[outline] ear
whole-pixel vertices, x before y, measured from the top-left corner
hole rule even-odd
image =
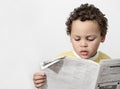
[[[106,37],[107,36],[101,36],[101,42],[104,42]]]

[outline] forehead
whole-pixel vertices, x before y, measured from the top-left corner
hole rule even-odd
[[[97,22],[95,21],[88,21],[90,20],[84,21],[76,20],[72,22],[71,31],[71,35],[72,33],[79,34],[96,34],[100,33],[99,27]]]

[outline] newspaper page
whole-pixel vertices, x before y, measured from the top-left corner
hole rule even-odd
[[[42,87],[40,88],[43,89],[94,89],[95,87],[96,82],[99,68],[99,64],[96,63],[91,60],[87,60],[74,58],[68,57],[64,57],[64,58],[55,60],[51,62],[46,63],[42,68],[42,72],[43,71],[46,73],[47,77],[46,84]]]
[[[113,59],[109,60],[102,60],[100,63],[100,68],[98,77],[96,85],[96,88],[94,89],[120,89],[120,59]]]

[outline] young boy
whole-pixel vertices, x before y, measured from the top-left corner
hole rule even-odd
[[[97,8],[94,5],[90,4],[82,4],[80,7],[76,8],[75,8],[73,12],[71,12],[70,16],[67,20],[66,24],[67,28],[67,31],[66,29],[67,35],[71,36],[70,37],[70,40],[72,44],[74,51],[70,51],[65,53],[60,54],[59,56],[68,56],[75,57],[87,60],[92,60],[98,63],[99,63],[100,60],[110,59],[111,58],[104,53],[99,51],[98,50],[100,43],[105,41],[106,34],[107,32],[107,28],[108,24],[107,23],[107,19],[103,13]],[[46,76],[44,72],[34,73],[33,80],[36,88],[38,88],[45,84],[46,78]]]

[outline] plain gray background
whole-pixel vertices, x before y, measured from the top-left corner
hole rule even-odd
[[[105,13],[107,18],[108,18],[109,24],[107,37],[105,42],[101,45],[99,50],[101,50],[109,55],[113,58],[120,58],[120,43],[119,39],[120,27],[119,23],[120,19],[120,15],[119,11],[120,7],[120,1],[118,0],[0,0],[0,89],[35,89],[34,85],[33,84],[32,77],[34,73],[39,71],[40,69],[40,61],[46,59],[52,58],[62,52],[72,50],[71,44],[65,30],[66,30],[65,22],[70,13],[74,8],[79,6],[82,3],[86,3],[86,2],[94,4],[104,13]]]

